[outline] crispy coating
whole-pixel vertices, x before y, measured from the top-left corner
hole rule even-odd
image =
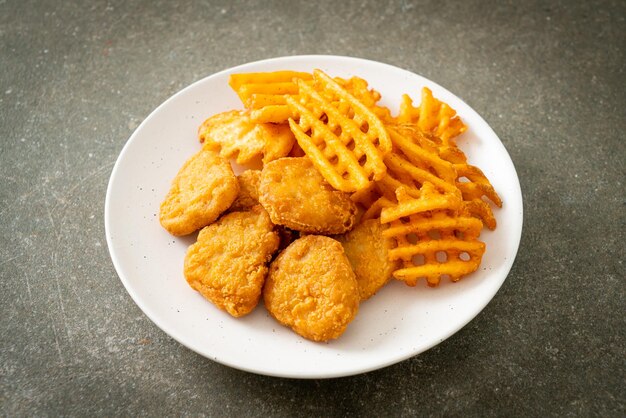
[[[381,224],[379,219],[372,219],[359,224],[351,231],[336,238],[341,244],[356,276],[361,300],[366,300],[372,296],[387,283],[398,266],[397,262],[388,260],[388,251],[393,247],[390,239],[383,237],[383,231],[387,226]]]
[[[339,234],[351,229],[354,223],[357,210],[349,195],[332,188],[319,173],[307,157],[299,158],[281,158],[265,165],[262,171],[259,192],[259,201],[269,213],[272,220],[275,224],[283,225],[295,230],[321,234]]]
[[[336,240],[323,236],[309,235],[295,241],[281,253],[271,265],[270,270],[263,292],[265,305],[270,314],[282,324],[292,328],[297,334],[314,341],[325,341],[337,338],[344,332],[357,313],[359,304],[358,286],[353,272],[340,244]]]
[[[247,112],[234,110],[217,114],[207,119],[200,127],[198,133],[199,139],[205,146],[219,151],[224,158],[236,158],[237,164],[246,164],[251,163],[261,157],[264,163],[286,156],[292,148],[296,139],[287,124],[257,123],[251,121]]]
[[[259,204],[259,187],[261,174],[261,170],[246,170],[237,177],[239,188],[239,194],[229,209],[231,211],[242,211],[247,210]]]
[[[254,309],[260,298],[263,286],[268,270],[267,264],[278,247],[279,238],[265,210],[258,206],[247,212],[234,212],[224,216],[218,221],[202,229],[198,236],[198,241],[187,250],[184,266],[184,274],[191,287],[199,292],[218,307],[235,317],[246,315]]]
[[[160,224],[173,235],[186,235],[212,223],[230,206],[237,196],[239,189],[237,181],[229,162],[222,158],[214,151],[203,149],[188,160],[183,166],[173,180],[169,191],[160,208]]]

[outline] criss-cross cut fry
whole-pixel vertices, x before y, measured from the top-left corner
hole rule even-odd
[[[478,167],[467,164],[467,159],[464,153],[454,145],[447,145],[437,137],[426,137],[415,124],[405,124],[396,126],[387,126],[395,151],[385,157],[385,162],[388,168],[387,183],[392,183],[401,171],[408,175],[408,182],[406,176],[395,183],[395,188],[401,183],[408,184],[419,189],[421,183],[427,180],[443,192],[449,193],[460,192],[463,199],[463,213],[481,219],[488,228],[493,230],[496,226],[496,221],[490,206],[482,197],[489,198],[496,206],[501,207],[502,202],[487,178]]]
[[[500,208],[502,204],[501,200],[487,178],[479,168],[468,164],[455,164],[454,166],[458,175],[457,186],[461,191],[465,200],[469,200],[480,199],[484,196],[488,198]],[[467,181],[462,180],[467,179]]]
[[[434,150],[429,150],[415,143],[410,139],[399,132],[402,132],[392,127],[388,127],[389,134],[396,151],[387,155],[385,162],[391,172],[398,173],[403,172],[409,175],[412,179],[421,184],[427,181],[431,183],[443,192],[454,193],[455,186],[454,182],[457,176],[456,170],[451,163],[440,158]]]
[[[434,148],[425,149],[402,134],[402,130],[387,125],[387,129],[394,147],[393,151],[386,156],[384,160],[387,167],[387,175],[363,192],[357,192],[351,198],[366,208],[365,218],[378,217],[382,209],[387,208],[384,213],[406,213],[414,208],[418,199],[424,200],[436,195],[427,187],[422,194],[421,187],[425,183],[432,185],[445,196],[441,198],[458,206],[460,199],[460,192],[455,184],[456,172],[452,164],[438,157]],[[398,190],[402,194],[410,197],[401,203],[397,198]],[[382,199],[378,203],[376,199]]]
[[[380,93],[373,89],[368,89],[368,85],[367,81],[359,77],[354,76],[349,79],[344,79],[337,77],[334,78],[335,81],[358,100],[375,114],[379,119],[385,123],[390,123],[394,121],[388,108],[377,104],[381,97]]]
[[[274,72],[232,74],[229,79],[229,84],[239,97],[246,108],[251,111],[250,117],[253,122],[262,123],[286,123],[291,114],[285,100],[285,95],[298,95],[298,86],[294,79],[311,80],[313,76],[309,73],[292,71],[278,71]]]
[[[492,201],[497,207],[502,207],[502,201],[489,181],[479,168],[468,164],[453,164],[458,174],[456,184],[463,196],[464,213],[481,219],[488,228],[492,230],[496,229],[496,221],[490,206],[482,197],[485,197]]]
[[[431,133],[440,138],[446,145],[450,144],[454,144],[453,139],[457,136],[464,132],[467,128],[460,118],[456,115],[456,111],[446,104],[433,97],[431,89],[424,87],[421,93],[421,102],[418,107],[414,107],[412,100],[407,94],[403,95],[399,113],[397,119],[398,123],[415,123],[422,131]]]
[[[415,286],[420,278],[426,278],[428,286],[438,286],[442,277],[448,277],[453,281],[458,281],[461,277],[477,270],[485,250],[485,244],[477,239],[482,228],[482,223],[475,218],[452,215],[447,211],[439,211],[432,213],[424,213],[412,215],[405,220],[395,220],[390,223],[390,227],[383,232],[384,236],[393,239],[395,243],[395,248],[391,249],[388,254],[390,261],[400,260],[402,267],[394,272],[394,277],[405,282],[408,286]]]
[[[383,124],[375,114],[328,76],[319,70],[314,70],[315,80],[313,86],[309,86],[303,80],[298,80],[299,96],[286,96],[287,103],[298,120],[290,119],[289,124],[300,146],[318,170],[331,185],[340,191],[353,192],[366,188],[372,180],[379,180],[386,174],[386,167],[383,161],[384,156],[391,150],[391,141]]]
[[[388,223],[395,220],[412,215],[422,213],[439,210],[444,210],[457,211],[461,206],[462,201],[459,195],[455,193],[441,193],[430,183],[424,183],[419,191],[419,196],[416,197],[415,190],[403,185],[395,190],[397,204],[387,207],[382,208],[380,216],[382,223]]]

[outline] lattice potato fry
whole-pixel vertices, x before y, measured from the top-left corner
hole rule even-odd
[[[439,155],[441,149],[442,143],[441,139],[436,137],[431,134],[426,133],[419,129],[417,125],[413,123],[404,123],[400,124],[392,123],[388,124],[388,128],[392,128],[402,136],[410,140],[410,142],[429,152]]]
[[[428,286],[437,286],[440,282],[441,278],[447,276],[453,281],[457,281],[462,277],[477,270],[485,250],[485,244],[477,239],[483,224],[477,219],[470,217],[451,216],[448,212],[441,211],[428,215],[421,214],[409,216],[407,224],[400,220],[396,220],[390,223],[390,227],[384,232],[384,236],[394,239],[397,246],[388,252],[390,261],[398,260],[402,263],[402,267],[394,272],[394,277],[403,281],[410,286],[415,286],[420,278],[426,278]]]
[[[384,208],[384,215],[383,222],[388,222],[392,219],[424,211],[439,209],[448,209],[455,210],[460,206],[461,200],[460,192],[456,186],[440,179],[429,171],[429,166],[422,164],[422,168],[413,164],[397,153],[393,152],[384,158],[387,166],[387,175],[369,188],[369,199],[364,198],[368,195],[355,194],[353,200],[363,202],[364,207],[369,200],[373,207],[366,210],[366,218],[381,216]],[[375,195],[379,198],[381,202],[376,202]]]
[[[495,190],[481,170],[477,167],[466,164],[454,164],[458,174],[458,178],[456,184],[462,194],[464,200],[462,209],[463,213],[476,217],[482,220],[485,225],[491,230],[496,229],[496,220],[491,207],[483,198],[487,198],[493,202],[497,207],[502,207],[502,202]]]
[[[297,94],[297,87],[293,80],[297,78],[307,80],[313,79],[311,73],[291,71],[277,71],[275,72],[265,72],[247,73],[231,74],[229,78],[229,85],[240,97],[244,105],[252,94],[272,94],[276,95],[293,94]]]
[[[382,121],[385,123],[392,123],[393,121],[390,110],[386,107],[377,105],[377,102],[382,98],[379,92],[373,89],[368,89],[368,85],[367,81],[359,77],[354,76],[349,79],[344,79],[339,77],[335,77],[334,80],[347,91],[368,108]]]
[[[285,95],[294,95],[298,93],[298,86],[294,79],[312,80],[312,75],[306,72],[286,71],[232,74],[229,79],[229,84],[238,95],[245,107],[251,111],[251,121],[258,123],[286,123],[291,114],[285,100]]]
[[[379,180],[386,174],[386,167],[382,158],[391,150],[391,142],[383,124],[368,108],[347,92],[331,78],[320,71],[314,71],[315,81],[313,87],[298,79],[299,95],[295,97],[287,96],[286,100],[298,120],[290,119],[290,126],[300,146],[329,183],[338,190],[352,192],[360,190],[368,186],[372,180]]]
[[[491,208],[488,203],[481,199],[475,199],[468,201],[463,201],[459,214],[463,216],[471,216],[481,220],[485,226],[491,230],[495,230],[497,225],[496,220]]]
[[[453,184],[448,183],[429,171],[427,168],[418,166],[417,164],[412,163],[398,154],[391,154],[384,159],[390,173],[389,176],[393,176],[400,180],[400,182],[419,189],[421,185],[427,182],[432,184],[443,193],[457,193],[457,187]],[[402,180],[401,176],[405,177],[407,180]]]
[[[435,149],[428,149],[415,143],[409,138],[403,135],[401,131],[392,127],[388,127],[388,131],[393,145],[406,156],[408,160],[416,166],[423,167],[432,172],[439,178],[450,184],[454,184],[457,174],[455,169],[451,163],[440,158]]]
[[[455,181],[457,174],[453,165],[439,157],[434,150],[430,151],[421,147],[392,127],[387,127],[394,149],[391,153],[385,157],[385,163],[388,169],[388,177],[393,181],[419,189],[426,181],[432,184],[443,193],[457,194],[458,190]]]
[[[388,223],[398,219],[412,215],[439,210],[445,210],[456,211],[460,208],[462,201],[459,195],[447,193],[439,193],[431,183],[424,183],[422,187],[419,191],[420,195],[416,198],[409,187],[405,186],[401,186],[395,191],[397,202],[394,206],[383,208],[381,211],[381,223]]]
[[[441,159],[454,164],[467,163],[467,158],[461,149],[449,141],[445,142],[440,138],[430,133],[422,131],[416,123],[404,123],[400,124],[394,124],[393,128],[411,141],[411,142],[427,151],[437,154]]]
[[[252,122],[259,123],[273,123],[282,124],[287,122],[293,115],[288,105],[269,105],[262,108],[253,110],[250,113],[250,118]]]
[[[488,203],[484,201],[483,197],[490,199],[496,206],[501,207],[502,202],[487,178],[477,167],[467,164],[467,159],[464,153],[455,146],[446,145],[436,137],[431,140],[419,134],[419,129],[414,125],[399,125],[388,128],[395,150],[402,152],[403,156],[394,151],[384,159],[388,168],[388,177],[398,177],[398,173],[402,172],[409,173],[414,181],[400,180],[406,184],[413,184],[428,181],[436,185],[441,192],[454,193],[456,188],[461,194],[463,199],[462,212],[467,215],[477,217],[490,229],[495,229],[496,221],[491,208]]]
[[[431,133],[440,138],[446,145],[453,144],[452,139],[464,132],[467,128],[460,118],[456,115],[456,111],[444,103],[433,97],[431,90],[424,86],[421,93],[421,102],[418,107],[414,107],[412,100],[407,94],[403,95],[400,107],[399,115],[397,118],[398,123],[415,123],[422,131]]]
[[[480,199],[484,196],[490,199],[496,206],[501,207],[502,205],[502,201],[489,181],[481,170],[477,167],[466,164],[456,164],[455,168],[458,174],[457,186],[461,191],[465,200],[469,200]],[[463,178],[467,179],[469,181],[462,181]]]
[[[437,156],[434,148],[424,149],[399,132],[403,132],[395,127],[386,126],[394,147],[393,151],[386,156],[384,160],[387,167],[387,175],[369,187],[367,193],[355,193],[353,199],[367,208],[375,202],[376,198],[385,197],[384,203],[397,201],[396,192],[401,188],[402,192],[415,199],[419,199],[421,195],[420,189],[424,183],[432,183],[441,193],[460,194],[455,184],[456,172],[451,164]],[[379,204],[370,210],[366,210],[366,216],[371,217],[379,216],[383,206]],[[398,206],[396,202],[394,205],[385,204],[384,207]],[[407,204],[403,204],[405,209],[409,210]]]
[[[268,106],[286,106],[286,100],[284,95],[269,94],[254,94],[249,97],[247,104],[247,107],[251,109],[261,109]]]

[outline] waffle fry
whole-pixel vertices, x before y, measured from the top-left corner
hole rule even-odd
[[[464,213],[474,216],[482,220],[487,227],[493,231],[496,227],[496,221],[491,208],[489,204],[483,200],[484,197],[492,201],[498,207],[502,207],[502,201],[489,181],[479,168],[468,164],[455,164],[454,166],[458,174],[456,184],[462,194],[464,202]]]
[[[467,128],[460,118],[456,116],[456,112],[446,104],[433,97],[431,89],[424,87],[421,93],[421,97],[422,101],[418,107],[414,107],[412,100],[407,94],[403,95],[397,120],[398,123],[415,123],[424,132],[432,133],[443,141],[446,145],[450,144],[454,144],[453,139],[457,136],[464,132]]]
[[[462,201],[458,194],[441,193],[430,183],[425,183],[419,191],[419,197],[416,197],[414,192],[408,187],[404,185],[395,190],[397,202],[395,205],[382,208],[380,215],[381,223],[389,223],[404,217],[439,210],[445,210],[456,211],[460,209]]]
[[[367,81],[359,77],[354,76],[349,79],[345,79],[337,77],[334,78],[335,81],[375,114],[379,119],[385,123],[392,123],[393,119],[389,109],[385,107],[377,105],[377,102],[382,98],[379,92],[373,89],[368,89],[368,85]]]
[[[410,176],[404,178],[402,183],[417,187],[424,181],[428,181],[436,186],[442,192],[449,193],[460,192],[463,198],[464,214],[478,218],[491,230],[495,229],[496,221],[490,206],[483,198],[491,200],[496,206],[501,207],[502,203],[495,190],[481,170],[474,166],[467,164],[467,159],[464,153],[455,145],[444,143],[439,137],[425,135],[415,124],[405,124],[387,128],[396,151],[387,156],[385,160],[389,172],[387,183],[394,181],[399,172],[404,172]],[[396,183],[395,188],[400,185]]]
[[[257,124],[252,122],[246,113],[239,111],[231,111],[215,115],[207,119],[201,126],[198,134],[200,142],[204,143],[205,147],[218,151],[222,157],[229,158],[236,157],[237,164],[247,164],[261,157],[264,163],[269,162],[288,155],[295,142],[294,137],[287,125],[267,124]]]
[[[497,225],[495,217],[491,208],[488,203],[480,199],[475,199],[468,201],[463,201],[461,208],[459,212],[462,216],[469,216],[474,217],[482,221],[487,228],[491,230],[495,230]]]
[[[331,78],[319,70],[314,70],[315,82],[313,87],[298,79],[299,93],[297,97],[286,96],[287,103],[298,120],[290,119],[289,124],[300,146],[318,170],[331,185],[340,191],[353,192],[367,187],[372,180],[379,180],[386,174],[386,167],[383,161],[384,156],[391,150],[391,141],[383,124],[377,116]]]
[[[391,221],[390,227],[383,232],[383,236],[393,239],[397,245],[387,253],[391,261],[400,260],[402,267],[394,272],[394,277],[405,282],[408,286],[415,286],[420,278],[425,278],[429,286],[433,287],[438,285],[443,277],[448,277],[453,281],[457,281],[462,277],[477,270],[479,266],[485,251],[485,244],[477,239],[482,228],[482,223],[476,218],[451,215],[446,210],[428,214],[423,213],[409,216],[407,224],[399,220]]]
[[[229,79],[229,84],[239,97],[246,108],[251,110],[250,119],[257,123],[286,123],[292,114],[285,100],[285,95],[294,95],[298,93],[298,86],[294,79],[313,80],[310,73],[291,71],[277,71],[275,72],[232,74]]]
[[[402,131],[390,126],[386,126],[395,150],[385,157],[384,161],[387,167],[387,175],[370,187],[352,195],[352,199],[366,208],[364,219],[381,216],[384,209],[385,215],[383,222],[389,222],[389,217],[404,216],[399,214],[408,214],[420,207],[419,200],[423,203],[428,199],[438,199],[441,205],[453,204],[459,207],[461,194],[455,184],[456,172],[452,164],[438,157],[433,146],[427,150],[400,133]],[[435,193],[431,186],[435,186],[439,193]],[[429,183],[425,189],[421,190],[424,183]],[[402,198],[402,202],[398,198],[398,192]]]
[[[480,199],[484,196],[488,198],[499,207],[502,207],[502,202],[487,178],[479,168],[477,167],[465,164],[456,164],[455,168],[459,177],[457,181],[457,186],[461,191],[465,200],[471,200]],[[463,179],[467,179],[467,181],[462,181]]]
[[[416,144],[397,130],[389,126],[388,131],[396,151],[388,155],[385,160],[386,164],[391,171],[396,173],[403,172],[410,176],[414,181],[419,183],[430,182],[443,192],[455,193],[455,180],[457,176],[456,170],[451,163],[440,158],[434,150],[428,150]]]

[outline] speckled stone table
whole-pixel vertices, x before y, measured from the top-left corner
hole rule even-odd
[[[0,413],[4,416],[178,415],[289,416],[297,415],[440,416],[622,416],[626,415],[625,260],[626,5],[625,1],[569,2],[465,1],[257,2],[75,1],[49,2],[2,0],[0,6]],[[147,319],[127,294],[112,265],[105,243],[103,208],[107,182],[117,155],[134,129],[159,104],[182,87],[219,70],[262,58],[311,53],[357,56],[393,64],[432,79],[463,98],[486,119],[503,141],[517,168],[524,196],[525,223],[519,254],[507,281],[487,308],[459,333],[423,354],[381,370],[348,378],[306,381],[271,378],[238,371],[207,360],[176,343]]]

